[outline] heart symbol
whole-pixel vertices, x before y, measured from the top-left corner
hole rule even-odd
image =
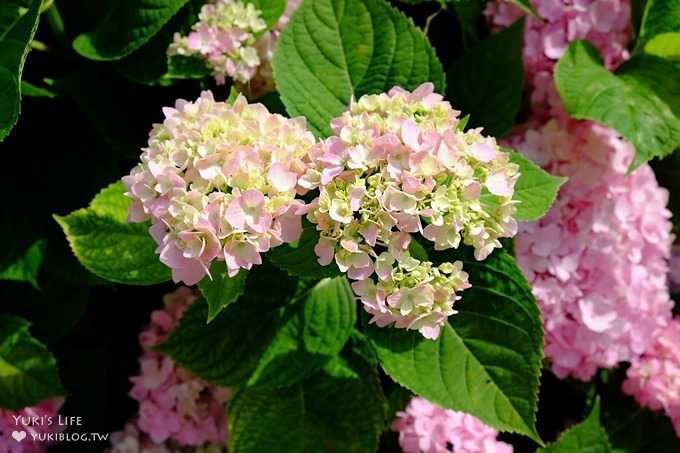
[[[25,431],[14,431],[12,432],[12,436],[17,442],[21,442],[24,438],[25,439],[27,434],[26,433]]]

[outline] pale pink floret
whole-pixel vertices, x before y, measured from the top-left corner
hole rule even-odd
[[[157,252],[162,262],[172,269],[173,281],[193,285],[210,273],[211,263],[216,260],[225,261],[230,275],[235,276],[241,268],[246,269],[261,263],[261,254],[276,246],[297,240],[301,233],[301,207],[304,203],[294,197],[307,191],[297,184],[299,177],[305,174],[309,163],[308,151],[314,146],[314,137],[306,130],[304,119],[290,119],[271,114],[261,104],[248,104],[242,95],[231,105],[221,102],[215,102],[210,92],[204,92],[196,102],[177,101],[175,108],[164,108],[165,122],[155,125],[150,133],[149,146],[142,153],[141,162],[123,181],[128,190],[126,195],[133,200],[128,217],[129,222],[151,220],[150,233],[158,244]]]
[[[399,433],[399,444],[404,453],[442,453],[446,452],[467,453],[513,453],[513,447],[509,444],[497,440],[498,431],[489,427],[473,416],[465,413],[442,408],[420,397],[413,397],[404,410],[396,414],[397,418],[391,426],[392,430]]]
[[[320,264],[327,265],[333,260],[350,279],[361,281],[376,276],[374,286],[359,284],[353,285],[367,312],[373,315],[371,321],[381,326],[394,322],[396,327],[418,330],[427,338],[436,339],[447,317],[455,313],[452,307],[458,292],[470,286],[459,262],[435,266],[429,261],[422,262],[412,257],[408,249],[412,234],[420,234],[434,242],[437,250],[457,248],[462,242],[475,248],[475,256],[480,260],[502,245],[498,239],[516,234],[515,209],[512,197],[519,174],[517,165],[509,162],[509,155],[499,149],[494,138],[482,136],[481,129],[458,131],[459,113],[436,92],[432,83],[425,83],[411,93],[396,86],[386,94],[363,96],[352,103],[344,114],[330,122],[335,134],[314,148],[312,162],[299,182],[307,189],[319,188],[319,197],[312,201],[307,209],[307,218],[316,225],[321,237],[315,249]],[[496,206],[488,205],[483,193],[497,202]],[[387,253],[378,254],[375,247],[387,248]]]
[[[64,398],[55,398],[42,401],[36,405],[19,410],[0,410],[0,453],[45,453],[55,442],[47,440],[49,435],[63,432],[66,427],[57,422],[59,411],[64,402]],[[12,436],[13,431],[22,431],[26,433],[26,437],[18,443]]]
[[[140,403],[138,414],[127,423],[124,430],[111,435],[113,453],[149,452],[160,453],[179,451],[184,448],[210,447],[215,451],[225,451],[227,440],[225,409],[228,389],[213,386],[195,377],[175,364],[170,358],[146,348],[140,361],[140,375],[130,378],[133,385],[129,395]],[[187,287],[183,287],[164,297],[164,309],[153,311],[150,326],[139,335],[140,343],[145,348],[160,344],[168,336],[190,304],[196,299],[195,293]]]
[[[622,386],[624,392],[635,397],[639,404],[652,410],[662,410],[671,420],[675,428],[676,433],[680,438],[680,319],[675,318],[669,324],[656,338],[653,344],[647,349],[643,355],[632,360],[630,368],[626,371],[627,377]]]

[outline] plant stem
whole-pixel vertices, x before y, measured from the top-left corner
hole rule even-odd
[[[440,9],[435,12],[429,16],[427,17],[423,32],[426,37],[428,34],[430,25],[433,19],[437,17],[444,9],[444,7],[440,5]]]
[[[56,2],[53,2],[45,12],[48,23],[60,45],[67,49],[70,49],[70,42],[65,32],[64,24],[60,14],[57,8]]]
[[[54,52],[54,49],[49,46],[41,41],[33,39],[31,42],[31,48],[34,50],[46,52]]]

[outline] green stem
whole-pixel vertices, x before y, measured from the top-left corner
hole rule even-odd
[[[54,49],[49,46],[41,41],[40,41],[33,39],[31,42],[31,48],[34,50],[46,52],[54,52]]]
[[[55,2],[53,2],[45,12],[46,17],[50,27],[59,43],[65,48],[70,49],[70,42],[65,32],[64,24]]]
[[[430,25],[433,19],[437,17],[444,9],[444,7],[440,5],[440,9],[435,12],[429,16],[427,17],[423,32],[426,37],[428,34]]]

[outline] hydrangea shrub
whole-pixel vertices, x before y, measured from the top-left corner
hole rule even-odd
[[[12,0],[0,7],[0,136],[8,163],[3,201],[5,244],[0,254],[0,453],[78,449],[119,452],[403,451],[407,452],[616,451],[680,451],[680,386],[677,321],[673,298],[679,287],[673,213],[679,192],[671,161],[656,162],[680,147],[678,0],[500,0],[472,2],[365,0],[196,0],[72,1]],[[79,446],[66,434],[107,433]]]

